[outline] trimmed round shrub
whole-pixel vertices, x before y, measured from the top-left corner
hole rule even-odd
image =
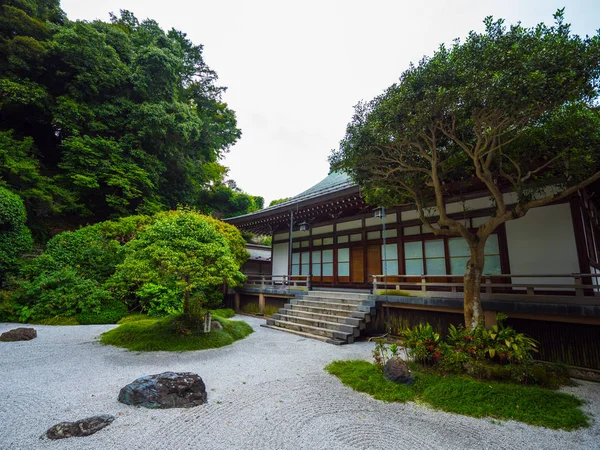
[[[0,281],[1,283],[7,271],[14,270],[16,264],[18,255],[31,249],[33,242],[30,230],[26,227],[27,214],[22,200],[18,195],[3,187],[0,187]]]

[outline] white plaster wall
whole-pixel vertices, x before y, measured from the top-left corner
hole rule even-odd
[[[290,244],[286,243],[273,244],[272,270],[272,275],[288,275],[288,257],[289,245]]]
[[[326,226],[316,227],[312,229],[312,234],[313,236],[316,235],[328,233],[332,233],[333,231],[333,225],[324,225]]]
[[[372,218],[367,218],[365,221],[365,226],[369,227],[370,226],[374,226],[381,225],[383,219],[379,218],[371,217]],[[395,223],[397,222],[397,215],[394,213],[390,214],[386,214],[385,221],[386,224]]]
[[[336,227],[337,231],[341,231],[357,229],[362,227],[362,221],[360,220],[357,220],[353,221],[337,223]]]
[[[524,217],[506,222],[506,227],[510,268],[512,274],[562,274],[579,273],[578,259],[573,226],[569,204],[560,204],[531,209]],[[573,284],[573,278],[549,278],[542,280],[538,278],[516,278],[511,281],[515,283],[541,282],[551,284]]]

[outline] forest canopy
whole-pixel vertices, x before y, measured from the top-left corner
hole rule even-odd
[[[129,10],[110,15],[110,21],[70,21],[60,8],[59,0],[0,0],[0,185],[19,195],[27,208],[29,226],[46,234],[49,223],[61,223],[63,229],[75,228],[79,224],[136,214],[149,214],[186,205],[218,217],[242,214],[261,208],[264,200],[241,192],[231,180],[226,180],[227,170],[219,161],[241,135],[234,112],[221,98],[225,88],[217,85],[217,74],[204,62],[202,45],[193,44],[183,32],[173,29],[165,33],[153,19],[139,21]]]

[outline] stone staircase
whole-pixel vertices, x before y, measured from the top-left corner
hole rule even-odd
[[[269,319],[265,327],[288,332],[338,345],[345,344],[352,344],[364,328],[366,323],[370,321],[371,313],[375,312],[375,300],[368,300],[371,295],[336,291],[311,291],[306,294],[293,299]]]

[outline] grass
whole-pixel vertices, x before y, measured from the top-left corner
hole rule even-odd
[[[235,311],[233,309],[227,308],[219,308],[221,309],[216,309],[209,311],[214,315],[216,315],[226,319],[231,318],[235,315]]]
[[[191,351],[222,347],[244,338],[253,332],[252,327],[243,321],[231,321],[215,315],[212,319],[221,323],[223,329],[206,333],[198,331],[192,332],[184,327],[179,316],[170,316],[162,318],[151,318],[141,319],[137,317],[133,320],[126,321],[118,327],[103,334],[100,339],[101,343],[129,349],[133,351]]]
[[[60,326],[67,326],[80,325],[76,317],[68,317],[57,316],[49,318],[41,319],[28,322],[31,324],[49,325]]]
[[[534,386],[527,386],[508,383],[476,380],[466,376],[452,375],[443,376],[418,372],[414,370],[416,381],[411,387],[387,381],[372,363],[361,360],[352,361],[335,361],[325,367],[328,372],[338,377],[342,383],[358,391],[367,393],[379,400],[390,402],[421,401],[436,409],[479,418],[484,417],[505,420],[514,420],[547,428],[571,430],[589,425],[588,419],[579,407],[583,404],[581,400],[569,394],[561,393]]]

